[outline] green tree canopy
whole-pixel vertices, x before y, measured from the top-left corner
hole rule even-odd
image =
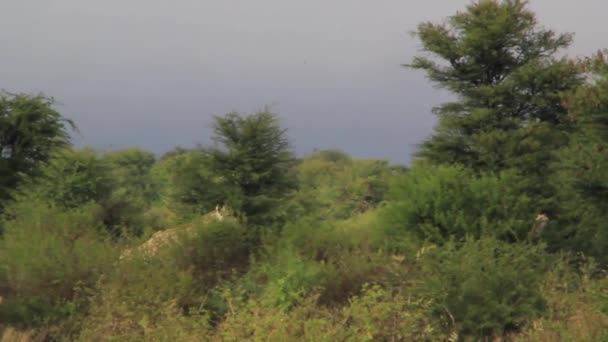
[[[17,186],[24,176],[29,176],[34,174],[40,164],[49,160],[53,152],[60,148],[70,144],[69,129],[75,129],[75,125],[53,108],[55,101],[51,98],[42,95],[12,94],[1,91],[0,96],[0,209],[5,201],[10,198],[10,194]]]
[[[278,209],[282,201],[295,186],[294,178],[290,171],[295,159],[286,134],[286,129],[282,128],[277,115],[271,112],[267,108],[250,115],[242,115],[238,113],[230,113],[223,116],[215,117],[213,138],[216,144],[209,152],[217,175],[225,178],[229,184],[236,186],[240,191],[243,198],[239,201],[233,200],[227,204],[246,216],[249,222],[254,225],[263,223],[267,225],[276,220],[280,215]]]
[[[441,244],[451,239],[461,241],[467,237],[478,239],[484,236],[492,236],[508,242],[524,241],[534,222],[534,209],[530,200],[519,187],[521,177],[514,176],[512,172],[505,171],[497,176],[484,174],[480,176],[475,175],[472,171],[461,166],[431,166],[421,163],[414,167],[406,174],[395,177],[390,186],[387,205],[382,210],[383,220],[387,233],[396,239],[403,235],[405,240],[424,241]]]
[[[155,155],[148,151],[138,148],[127,148],[106,153],[103,157],[109,164],[112,169],[112,178],[118,189],[125,196],[131,199],[140,201],[145,204],[149,204],[158,198],[159,185],[155,183],[151,176],[151,168],[155,165],[156,159]]]
[[[317,215],[325,219],[346,219],[358,213],[364,212],[379,205],[383,200],[388,188],[389,179],[392,174],[391,166],[385,160],[359,159],[353,159],[345,153],[337,150],[324,150],[315,153],[301,160],[296,169],[299,189],[297,195],[293,197],[295,206],[301,211],[300,215]]]
[[[514,168],[541,179],[545,177],[552,150],[567,143],[566,131],[571,127],[561,97],[562,93],[578,86],[583,79],[575,62],[555,57],[557,53],[571,44],[571,34],[559,34],[539,26],[534,14],[527,8],[528,2],[521,0],[481,0],[474,2],[463,11],[449,17],[445,23],[438,24],[427,22],[420,24],[416,32],[427,55],[415,57],[409,67],[422,70],[436,86],[448,90],[457,96],[456,100],[439,106],[434,109],[439,118],[434,134],[420,146],[417,156],[439,163],[459,163],[478,171],[496,171]]]
[[[77,209],[87,205],[94,204],[98,206],[100,219],[108,230],[116,237],[121,236],[125,231],[137,235],[141,234],[143,226],[141,215],[145,207],[145,194],[136,192],[140,190],[138,185],[143,183],[135,177],[135,172],[129,176],[123,174],[130,169],[125,167],[131,163],[125,163],[122,167],[116,164],[117,160],[122,160],[122,152],[112,154],[109,158],[90,148],[78,149],[66,148],[56,152],[49,161],[39,168],[36,176],[29,177],[22,182],[20,187],[15,192],[15,204],[37,200],[63,210]],[[11,214],[13,203],[7,209],[8,214]],[[145,180],[146,185],[151,185],[150,180]]]
[[[92,202],[97,203],[109,197],[113,189],[110,164],[103,160],[95,150],[88,148],[78,150],[66,148],[53,155],[52,159],[42,167],[36,177],[29,177],[23,184],[17,192],[17,199],[24,200],[34,197],[42,199],[60,208],[71,209],[83,206]]]
[[[608,262],[605,251],[608,246],[608,234],[605,229],[605,223],[608,218],[608,151],[608,59],[600,53],[584,62],[589,81],[570,95],[566,100],[572,118],[577,128],[569,144],[557,152],[557,160],[553,165],[554,170],[551,180],[554,184],[559,184],[557,191],[560,207],[560,230],[550,230],[550,240],[555,248],[564,248],[578,250],[602,259],[603,262]]]
[[[161,161],[155,169],[155,177],[164,179],[165,185],[164,196],[171,208],[182,216],[201,215],[208,213],[218,205],[229,203],[237,208],[241,194],[240,189],[233,184],[229,183],[227,178],[216,172],[212,159],[206,149],[197,148],[171,156]]]

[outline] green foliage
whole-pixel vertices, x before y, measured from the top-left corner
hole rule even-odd
[[[214,125],[214,137],[215,145],[211,148],[200,148],[189,150],[178,150],[165,156],[153,173],[163,186],[162,195],[171,207],[182,216],[188,216],[205,214],[219,205],[226,205],[234,210],[252,226],[260,228],[262,225],[268,227],[281,220],[285,215],[281,209],[283,202],[295,185],[293,177],[290,172],[294,159],[286,135],[286,131],[282,129],[276,115],[266,110],[249,115],[241,115],[237,113],[231,113],[215,118]]]
[[[479,337],[500,336],[509,331],[522,329],[532,320],[542,315],[546,305],[542,293],[543,274],[547,269],[547,256],[540,246],[521,244],[508,244],[492,238],[483,238],[479,240],[467,240],[462,245],[451,241],[441,248],[436,248],[422,255],[419,262],[422,282],[419,289],[424,296],[434,299],[436,313],[443,316],[455,326],[462,336],[466,335]]]
[[[293,210],[296,217],[313,213],[327,219],[344,219],[376,207],[383,201],[388,188],[388,184],[392,171],[388,163],[381,160],[354,160],[343,152],[332,150],[318,152],[302,160],[295,168],[298,181],[298,191],[292,198]]]
[[[53,108],[54,100],[42,95],[12,94],[1,92],[0,97],[0,209],[10,197],[11,191],[15,189],[24,177],[33,175],[39,166],[48,160],[56,149],[69,145],[69,128],[76,128],[71,121],[66,119]]]
[[[394,295],[377,285],[366,286],[361,296],[353,297],[349,303],[342,308],[335,309],[317,305],[318,296],[313,294],[300,299],[290,311],[268,308],[254,299],[246,300],[239,296],[228,294],[226,300],[232,303],[232,307],[225,319],[218,327],[212,338],[231,341],[253,340],[290,341],[413,341],[440,340],[447,337],[433,319],[429,318],[430,301],[414,299],[401,295]]]
[[[180,216],[187,217],[193,214],[197,216],[203,215],[213,210],[216,206],[227,202],[233,205],[239,203],[241,192],[237,186],[229,182],[227,178],[216,171],[211,157],[203,149],[195,149],[174,156],[163,161],[161,166],[165,175],[167,189],[165,195],[169,206],[177,212]]]
[[[67,211],[38,202],[33,202],[11,207],[11,214],[16,218],[7,222],[4,237],[0,242],[0,286],[4,300],[0,308],[0,320],[19,326],[34,326],[49,322],[53,323],[72,316],[84,315],[87,303],[83,296],[93,288],[100,274],[111,268],[116,254],[114,250],[99,233],[98,207],[92,206]]]
[[[604,341],[608,339],[608,317],[601,309],[605,309],[606,299],[605,293],[608,288],[607,278],[594,276],[599,271],[596,263],[563,253],[551,257],[550,268],[544,276],[542,292],[547,302],[547,314],[529,326],[524,332],[519,334],[514,340],[519,341]]]
[[[113,187],[110,165],[100,158],[99,154],[91,149],[74,150],[70,149],[64,149],[53,157],[48,164],[42,167],[39,176],[28,180],[27,184],[19,191],[22,196],[21,201],[31,196],[43,199],[59,207],[69,209],[78,207],[93,202],[99,202],[110,197]]]
[[[355,159],[338,150],[322,150],[297,161],[277,116],[266,109],[250,115],[231,113],[213,119],[214,146],[172,150],[157,160],[152,153],[136,148],[100,153],[90,149],[70,150],[67,129],[72,125],[53,109],[52,98],[0,94],[0,207],[5,234],[0,237],[0,322],[1,339],[34,337],[47,340],[190,341],[454,341],[461,340],[564,341],[599,341],[608,339],[608,279],[606,275],[608,236],[604,224],[608,219],[608,61],[602,53],[577,62],[555,57],[572,42],[570,34],[560,35],[540,26],[524,0],[479,0],[440,24],[422,23],[416,32],[427,55],[416,57],[409,66],[426,72],[431,81],[456,95],[456,100],[434,109],[440,120],[432,137],[424,142],[411,169],[379,160]],[[236,214],[208,213],[224,204]],[[534,220],[538,213],[547,214],[549,222]],[[21,334],[12,328],[29,329]]]
[[[572,126],[562,101],[562,94],[579,86],[583,78],[576,63],[554,57],[558,52],[570,45],[572,39],[570,34],[559,34],[541,27],[524,0],[489,0],[473,2],[463,11],[451,16],[442,25],[426,22],[419,25],[416,33],[429,57],[415,57],[409,67],[425,71],[428,77],[435,85],[446,89],[458,96],[458,100],[434,108],[439,120],[433,136],[421,145],[418,156],[439,163],[451,164],[458,163],[477,171],[498,171],[513,169],[525,177],[528,196],[534,197],[543,210],[553,210],[555,205],[550,199],[553,189],[547,182],[552,152],[566,144]]]
[[[164,153],[163,153],[159,159],[160,161],[164,161],[168,159],[170,159],[178,155],[189,152],[191,150],[180,146],[176,146],[178,147],[175,147],[171,150]]]
[[[70,149],[64,149],[58,153],[45,165],[41,168],[38,176],[29,178],[17,192],[16,201],[21,202],[26,202],[36,198],[58,207],[68,209],[78,208],[95,202],[102,208],[100,215],[105,227],[115,236],[119,236],[125,231],[138,235],[142,232],[144,204],[142,195],[137,197],[128,191],[130,185],[126,185],[127,180],[115,177],[115,171],[120,173],[120,169],[115,168],[113,164],[101,157],[99,153],[91,149],[74,150]]]
[[[275,308],[286,311],[304,297],[311,294],[314,289],[323,287],[327,280],[328,275],[327,268],[323,265],[307,258],[300,256],[291,248],[285,248],[273,255],[273,261],[262,263],[256,271],[258,280],[263,277],[267,279],[267,283],[264,287],[261,296],[261,301],[264,306],[270,308]]]
[[[300,220],[286,225],[279,240],[272,241],[266,250],[265,257],[252,268],[248,275],[253,283],[252,288],[258,288],[263,284],[261,299],[268,307],[289,309],[301,299],[314,293],[319,295],[319,303],[323,305],[337,305],[346,303],[350,297],[359,293],[365,283],[388,279],[390,272],[395,271],[385,255],[378,252],[376,245],[379,240],[374,224],[375,217],[371,211],[364,215],[355,217],[347,221],[331,223],[309,218]]]
[[[229,113],[224,116],[215,118],[213,138],[217,145],[210,152],[211,159],[217,176],[225,178],[230,185],[240,190],[241,199],[227,198],[226,202],[228,206],[245,215],[249,224],[258,227],[262,225],[268,227],[281,220],[282,213],[279,209],[283,201],[295,185],[293,178],[289,172],[294,160],[286,134],[286,130],[281,127],[278,117],[267,109],[245,116],[236,113]]]
[[[171,255],[179,267],[190,270],[196,278],[199,285],[206,289],[211,288],[217,281],[228,278],[236,271],[244,271],[248,264],[251,248],[247,240],[247,231],[243,225],[233,218],[226,218],[221,221],[207,223],[194,227],[198,232],[193,239],[184,239],[181,244],[172,249]]]
[[[202,301],[200,294],[193,291],[193,286],[195,282],[191,273],[184,269],[176,267],[173,259],[167,258],[154,258],[147,260],[139,258],[135,258],[120,262],[115,269],[100,281],[98,286],[99,290],[91,300],[92,308],[83,325],[82,337],[96,338],[100,336],[104,336],[117,340],[123,340],[128,337],[134,340],[137,336],[140,340],[145,339],[147,327],[154,327],[167,319],[167,310],[170,305],[176,304],[180,310],[184,310],[179,302],[187,302]]]
[[[397,237],[415,238],[419,241],[429,241],[433,243],[441,244],[452,238],[461,240],[468,236],[478,238],[487,233],[507,241],[521,241],[526,237],[533,223],[535,207],[519,188],[518,182],[519,178],[507,173],[496,176],[476,176],[471,172],[459,166],[432,166],[420,164],[411,169],[407,174],[396,178],[391,186],[390,201],[382,211],[385,229],[390,236]]]
[[[137,316],[126,308],[123,303],[112,303],[119,306],[115,312],[116,316],[112,317],[105,317],[99,322],[96,317],[86,322],[84,327],[76,340],[84,342],[98,340],[102,337],[106,340],[135,342],[144,340],[165,341],[200,341],[209,335],[210,328],[208,322],[208,317],[204,312],[185,315],[175,302],[169,301],[159,306],[154,317],[143,316]],[[136,317],[141,319],[135,321]]]
[[[443,335],[438,323],[431,318],[430,312],[434,304],[432,299],[420,298],[408,298],[402,294],[392,294],[378,285],[366,285],[363,290],[361,295],[353,297],[350,301],[350,305],[344,309],[343,314],[351,320],[346,334],[349,339],[360,339],[368,341],[407,341],[431,339],[436,339]]]
[[[194,226],[194,234],[189,234],[185,231],[179,234],[177,243],[168,249],[162,250],[154,257],[133,257],[122,260],[113,272],[103,279],[99,285],[100,291],[93,299],[93,308],[85,323],[83,336],[95,336],[106,335],[119,340],[156,337],[158,333],[174,334],[181,333],[179,329],[186,329],[191,334],[195,333],[189,326],[205,327],[211,317],[206,313],[201,313],[200,308],[210,306],[207,299],[215,285],[244,269],[247,265],[249,258],[249,251],[245,238],[245,229],[235,220],[228,219],[223,221]],[[173,332],[168,324],[170,319],[178,322]],[[176,310],[186,314],[183,316],[176,314]],[[219,308],[211,306],[215,311]]]
[[[553,165],[554,175],[551,180],[555,184],[559,184],[556,188],[560,206],[560,229],[552,235],[550,241],[553,248],[563,248],[583,252],[597,258],[605,265],[608,260],[605,255],[605,251],[608,246],[608,236],[604,227],[607,219],[608,179],[608,63],[603,55],[599,54],[587,62],[590,64],[589,77],[592,81],[580,88],[567,98],[571,114],[577,125],[577,131],[573,136],[569,145],[557,152],[557,160]]]
[[[143,206],[147,206],[158,199],[159,191],[158,187],[151,175],[151,170],[157,160],[153,153],[137,148],[128,148],[130,149],[116,150],[103,154],[103,159],[109,164],[112,170],[111,175],[114,185],[122,195],[132,201],[141,201]]]

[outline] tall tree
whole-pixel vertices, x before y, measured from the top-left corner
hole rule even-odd
[[[557,192],[560,206],[560,229],[551,229],[547,232],[549,241],[557,248],[573,249],[594,256],[606,265],[608,261],[606,251],[608,247],[608,232],[605,227],[608,216],[608,58],[601,52],[583,62],[586,71],[588,82],[567,97],[565,101],[570,111],[571,116],[576,125],[576,130],[568,145],[556,152],[557,160],[552,165],[554,169],[551,179],[553,183],[560,185]]]
[[[233,199],[227,204],[246,216],[249,223],[259,226],[264,225],[272,225],[280,215],[278,209],[283,199],[295,185],[290,169],[294,159],[286,133],[286,129],[282,128],[277,115],[265,109],[250,115],[242,115],[238,113],[230,113],[220,117],[215,117],[214,128],[214,140],[216,144],[210,151],[215,170],[231,184],[240,189],[241,196],[240,200]]]
[[[534,14],[527,8],[528,2],[523,0],[480,0],[472,3],[463,11],[449,17],[445,23],[438,24],[427,22],[420,24],[415,34],[421,41],[423,49],[429,55],[415,57],[409,67],[422,70],[435,85],[448,90],[457,95],[457,100],[433,108],[439,119],[433,135],[420,146],[417,156],[439,163],[458,163],[478,171],[497,171],[514,168],[534,181],[529,185],[538,184],[545,178],[552,151],[567,143],[567,131],[572,127],[561,99],[561,94],[580,85],[582,78],[576,63],[555,55],[571,44],[571,34],[558,34],[539,26]],[[542,191],[542,187],[533,191]]]
[[[53,152],[60,148],[70,144],[69,129],[75,129],[74,124],[53,108],[55,101],[51,98],[41,95],[13,94],[2,92],[0,96],[0,209],[5,201],[10,198],[10,194],[24,177],[33,175],[40,164],[49,160]]]

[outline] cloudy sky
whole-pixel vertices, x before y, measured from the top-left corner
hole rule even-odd
[[[54,97],[61,103],[58,109],[77,123],[82,133],[75,142],[102,148],[140,146],[159,153],[178,145],[187,146],[208,142],[211,116],[233,111],[248,113],[269,104],[282,117],[299,154],[309,153],[316,148],[340,148],[355,156],[384,158],[396,162],[406,162],[415,145],[430,133],[435,120],[429,110],[447,98],[447,94],[434,90],[421,73],[399,67],[419,51],[419,44],[408,34],[421,21],[442,19],[470,3],[465,0],[89,0],[0,0],[0,89],[12,91],[41,92]],[[542,24],[560,31],[576,32],[575,42],[569,53],[574,56],[586,55],[608,45],[606,41],[608,4],[605,0],[532,0],[531,4]]]

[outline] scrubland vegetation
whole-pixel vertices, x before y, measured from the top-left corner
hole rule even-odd
[[[328,149],[297,159],[279,117],[267,109],[249,114],[230,113],[213,119],[213,145],[176,149],[158,157],[140,148],[106,151],[72,148],[69,138],[75,126],[57,111],[52,99],[42,95],[4,93],[0,98],[0,328],[4,340],[98,341],[608,341],[608,109],[608,62],[602,53],[576,59],[563,56],[573,37],[543,28],[523,0],[477,1],[442,23],[421,23],[415,33],[426,52],[406,66],[425,72],[433,84],[453,92],[455,100],[435,108],[439,121],[432,135],[419,146],[408,167],[377,160],[354,158],[341,151]],[[151,237],[167,240],[151,253],[136,252]]]

